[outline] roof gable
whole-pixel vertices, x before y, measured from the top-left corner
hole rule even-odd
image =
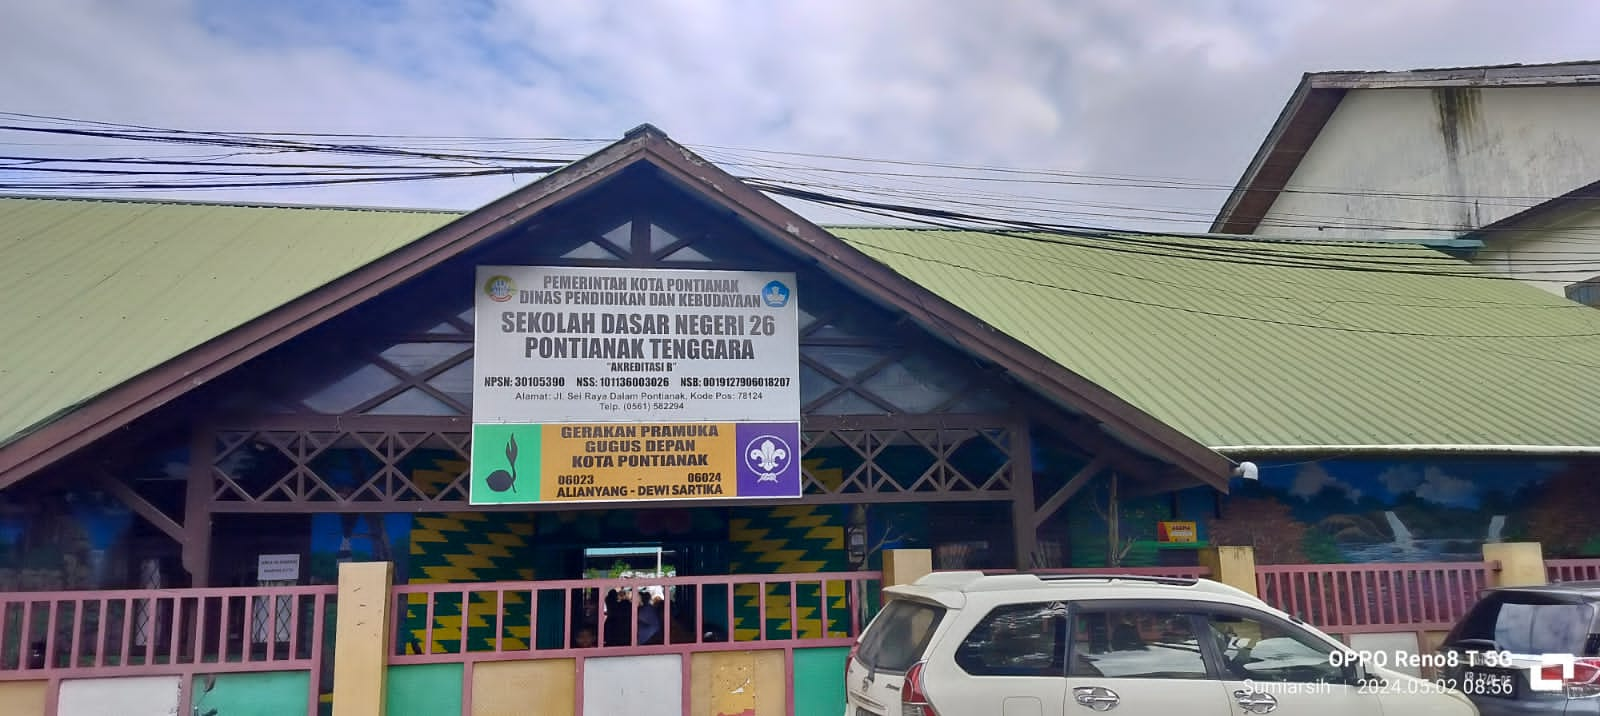
[[[276,285],[277,270],[295,270],[273,258],[290,248],[307,249],[300,239],[273,249],[255,247],[254,260],[210,255],[194,243],[207,234],[203,227],[170,217],[170,236],[143,235],[149,245],[183,240],[194,275],[149,298],[149,305],[206,306],[210,281],[225,283],[242,275],[262,278],[261,299],[183,332],[149,334],[149,350],[120,353],[102,338],[120,322],[158,329],[156,315],[130,318],[105,312],[88,315],[57,337],[58,344],[76,347],[82,362],[74,377],[74,396],[48,402],[8,424],[0,453],[0,486],[7,485],[258,355],[452,258],[639,163],[647,163],[667,177],[705,198],[844,283],[908,315],[949,342],[994,361],[1045,395],[1103,424],[1111,432],[1191,474],[1221,481],[1228,461],[1106,391],[926,291],[646,126],[615,144],[469,214],[423,213],[370,237],[365,256],[331,262],[286,285]],[[117,252],[103,252],[113,264],[145,250],[136,243],[117,244],[120,226],[104,225],[90,239],[111,237]],[[61,324],[23,317],[16,328],[40,334],[59,328]],[[139,278],[109,265],[94,275],[114,285]],[[234,262],[237,275],[204,274],[212,260]],[[30,375],[8,369],[0,377],[24,385]],[[48,220],[28,232],[31,237],[55,234]],[[346,214],[352,232],[372,215]],[[327,227],[314,236],[338,236],[339,229]],[[228,221],[213,217],[222,232]],[[100,362],[123,365],[109,371]],[[95,254],[92,239],[83,250]]]

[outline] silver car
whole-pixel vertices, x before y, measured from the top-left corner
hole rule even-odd
[[[846,716],[1056,716],[1105,712],[1135,716],[1240,716],[1271,713],[1298,716],[1385,714],[1404,716],[1476,716],[1478,709],[1459,691],[1363,661],[1331,637],[1240,590],[1209,580],[1116,576],[985,575],[977,572],[934,573],[913,584],[886,589],[887,604],[864,630],[846,663]]]

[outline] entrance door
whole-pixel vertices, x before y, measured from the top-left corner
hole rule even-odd
[[[659,544],[621,547],[592,547],[584,550],[584,578],[622,579],[626,586],[615,590],[606,590],[593,603],[586,599],[584,603],[598,606],[597,621],[601,643],[607,646],[623,646],[631,644],[657,644],[665,642],[667,625],[665,619],[669,608],[683,609],[682,591],[663,585],[652,579],[676,576],[678,553]]]

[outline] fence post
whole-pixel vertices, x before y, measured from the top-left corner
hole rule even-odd
[[[1499,562],[1500,570],[1490,570],[1487,575],[1487,586],[1497,587],[1545,585],[1548,579],[1542,551],[1542,544],[1538,542],[1515,542],[1511,543],[1486,543],[1481,546],[1485,562]]]
[[[932,564],[931,549],[891,549],[882,551],[882,566],[881,587],[886,588],[892,586],[910,584],[932,572]]]
[[[1213,546],[1199,550],[1199,560],[1201,565],[1210,569],[1209,579],[1240,589],[1252,595],[1258,596],[1256,567],[1253,548],[1248,546]]]
[[[385,712],[387,664],[390,642],[388,613],[392,599],[392,564],[388,562],[352,562],[339,565],[334,661],[334,716],[383,716]]]

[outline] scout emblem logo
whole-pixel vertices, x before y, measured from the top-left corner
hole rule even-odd
[[[778,482],[778,474],[788,469],[791,451],[787,443],[780,438],[769,435],[761,435],[748,442],[743,450],[747,466],[757,475],[757,482]]]

